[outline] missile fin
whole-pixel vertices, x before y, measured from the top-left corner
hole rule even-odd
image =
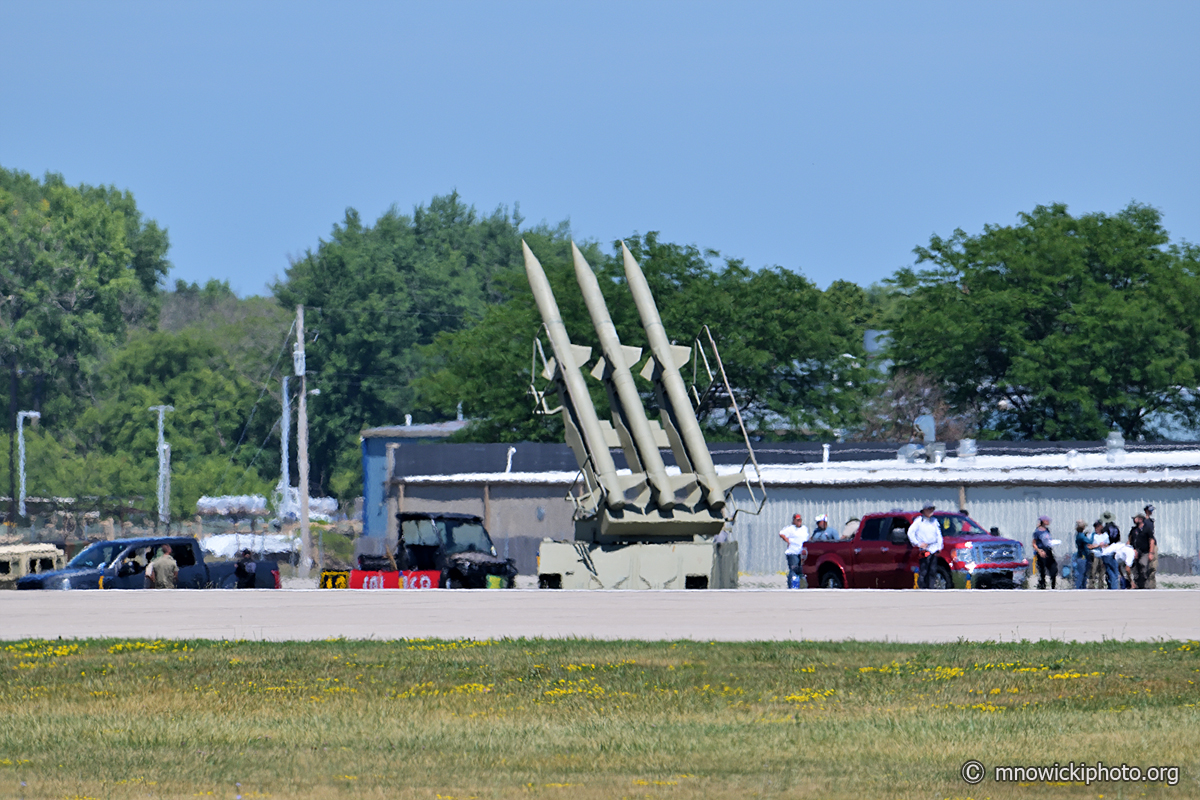
[[[605,358],[602,355],[598,360],[596,364],[590,372],[590,373],[595,379],[599,381],[603,380],[606,364]]]
[[[718,476],[718,483],[721,487],[723,491],[727,491],[743,483],[747,480],[747,476],[743,472],[739,472],[730,475]]]
[[[611,449],[622,447],[619,435],[611,423],[606,420],[600,419],[599,424],[603,434],[607,446]]]
[[[655,361],[653,357],[650,357],[645,364],[639,374],[645,380],[649,382],[652,381],[655,368]]]
[[[578,367],[582,368],[591,358],[592,348],[589,346],[571,344],[571,351]]]
[[[631,370],[635,367],[638,361],[640,361],[642,353],[642,348],[633,346],[622,345],[621,349],[625,358],[627,368]]]
[[[676,369],[683,369],[690,362],[692,355],[691,347],[672,345],[670,349],[672,358],[674,359]]]
[[[650,419],[649,424],[656,444],[659,449],[669,449],[671,446],[669,439],[665,431],[657,420]]]
[[[645,486],[646,482],[646,475],[643,473],[632,473],[628,475],[618,475],[618,481],[624,491],[634,487]]]

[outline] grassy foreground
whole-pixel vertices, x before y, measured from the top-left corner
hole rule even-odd
[[[121,641],[11,642],[0,651],[0,797],[51,798],[213,797],[218,798],[709,798],[776,797],[821,798],[1200,797],[1200,643],[1042,643],[917,646],[864,643],[615,643],[576,641],[435,641],[294,643]],[[1178,784],[1033,782],[994,783],[990,767],[1071,762],[1179,767]],[[978,758],[990,773],[975,787],[960,779],[960,764]]]

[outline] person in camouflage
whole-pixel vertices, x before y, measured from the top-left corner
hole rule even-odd
[[[179,570],[177,563],[172,555],[172,550],[170,544],[163,544],[160,555],[151,562],[147,569],[147,577],[155,589],[175,589]]]

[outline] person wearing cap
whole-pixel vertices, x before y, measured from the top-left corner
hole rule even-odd
[[[1076,551],[1072,566],[1075,589],[1088,589],[1088,580],[1092,570],[1094,559],[1094,553],[1092,549],[1094,541],[1094,534],[1088,530],[1088,525],[1084,519],[1078,519],[1076,523],[1076,530],[1074,542],[1076,547]]]
[[[810,535],[807,526],[803,525],[802,515],[798,513],[793,515],[792,524],[782,529],[778,535],[788,544],[784,554],[787,561],[790,587],[799,588],[802,577],[802,566],[805,554],[804,544],[808,541]]]
[[[837,541],[838,537],[837,532],[828,527],[828,516],[824,514],[815,517],[816,528],[812,533],[810,541]]]
[[[1132,578],[1133,586],[1138,589],[1156,589],[1156,567],[1157,545],[1152,522],[1149,522],[1144,512],[1134,516],[1135,527],[1130,531],[1129,544],[1136,551],[1136,558],[1132,566]]]
[[[907,534],[910,544],[921,551],[918,573],[917,587],[923,589],[930,588],[931,580],[937,568],[937,554],[942,550],[944,545],[941,529],[931,517],[936,505],[928,503],[922,508],[921,513],[908,528]]]
[[[1038,525],[1033,534],[1033,545],[1036,555],[1038,574],[1038,589],[1046,589],[1046,578],[1049,577],[1051,589],[1056,589],[1058,566],[1053,550],[1049,528],[1051,520],[1048,516],[1043,515],[1038,518]]]

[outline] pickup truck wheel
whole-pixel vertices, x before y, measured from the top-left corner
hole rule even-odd
[[[840,589],[845,587],[843,577],[839,571],[835,569],[829,569],[821,574],[819,582],[820,588],[829,589]]]
[[[952,578],[948,570],[943,566],[938,566],[933,576],[931,576],[931,584],[929,588],[934,589],[948,589],[953,588]]]

